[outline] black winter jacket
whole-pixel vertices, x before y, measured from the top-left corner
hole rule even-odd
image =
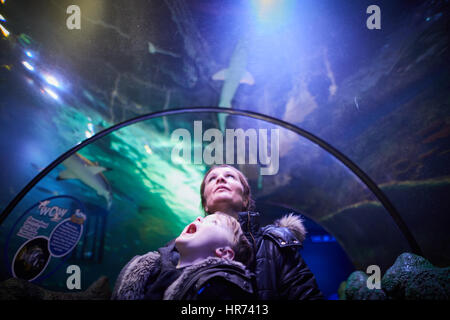
[[[259,213],[251,212],[242,212],[238,214],[238,219],[245,234],[248,240],[253,244],[255,257],[253,266],[251,266],[251,270],[256,274],[256,279],[257,291],[259,299],[266,300],[286,299],[293,300],[305,299],[310,300],[323,299],[323,296],[317,285],[315,278],[301,256],[299,250],[305,237],[306,232],[299,217],[291,214],[280,219],[273,224],[261,228],[259,224]]]
[[[161,298],[165,300],[232,300],[255,299],[252,282],[252,273],[239,262],[215,257],[210,257],[199,263],[184,268],[179,276],[165,288]],[[161,253],[153,251],[141,256],[135,256],[122,270],[117,278],[112,296],[112,300],[137,300],[148,299],[147,294],[147,290],[156,280],[159,276],[161,268]],[[163,248],[170,252],[177,253],[173,241]]]

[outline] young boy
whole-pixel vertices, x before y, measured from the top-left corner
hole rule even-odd
[[[119,275],[113,292],[112,299],[128,300],[142,299],[159,300],[192,300],[215,299],[219,300],[242,299],[253,299],[253,276],[245,267],[251,260],[253,255],[251,246],[243,233],[237,219],[220,212],[205,217],[199,217],[185,228],[179,236],[167,246],[155,251],[150,252],[142,256],[136,256],[123,268]],[[174,246],[180,254],[178,260],[170,254]]]

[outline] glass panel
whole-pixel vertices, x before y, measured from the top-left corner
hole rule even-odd
[[[423,252],[423,256],[436,266],[449,267],[450,183],[450,127],[448,51],[448,1],[385,1],[379,5],[382,16],[380,30],[369,29],[368,1],[305,0],[301,1],[156,1],[128,0],[125,6],[115,0],[77,1],[81,15],[67,13],[73,1],[9,1],[0,0],[0,148],[2,156],[0,182],[0,211],[39,172],[66,150],[104,129],[142,114],[184,106],[227,105],[279,118],[311,132],[345,154],[375,181],[393,204]],[[231,161],[248,176],[264,225],[290,211],[300,212],[325,228],[341,244],[357,270],[376,263],[385,272],[400,252],[411,251],[401,231],[377,198],[347,167],[317,145],[285,129],[252,118],[203,112],[181,114],[148,120],[118,130],[84,148],[51,171],[24,197],[0,226],[0,281],[12,274],[52,289],[66,290],[67,266],[80,265],[83,289],[103,274],[113,283],[119,270],[132,256],[158,248],[176,236],[187,222],[202,214],[198,189],[203,175],[212,160],[235,152]],[[256,136],[257,150],[238,164],[244,146],[225,144],[216,151],[204,135],[211,128],[223,128],[225,122],[229,128],[241,128]],[[187,135],[185,153],[172,137],[177,133]],[[263,152],[266,141],[269,145],[278,138],[278,142],[267,156]],[[201,127],[195,127],[194,120],[201,121]],[[255,142],[248,142],[248,153]],[[275,160],[268,169],[267,160]]]
[[[359,179],[339,161],[323,149],[304,138],[282,127],[249,117],[203,112],[179,114],[145,120],[117,130],[86,146],[57,166],[32,188],[2,224],[1,246],[4,250],[3,277],[10,271],[50,289],[66,290],[67,269],[68,265],[78,265],[82,272],[82,288],[86,287],[103,275],[107,276],[113,284],[121,268],[135,255],[155,250],[177,236],[186,224],[203,214],[200,203],[199,190],[203,175],[213,162],[233,164],[248,177],[257,208],[262,213],[262,224],[268,224],[291,210],[301,213],[320,224],[337,239],[357,267],[365,267],[372,263],[386,268],[397,255],[409,249],[404,237],[388,213]],[[224,134],[217,128],[222,120],[229,129]],[[284,212],[263,209],[274,205],[285,208]]]

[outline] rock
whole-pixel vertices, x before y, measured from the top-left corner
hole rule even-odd
[[[353,300],[382,300],[386,299],[399,300],[448,300],[450,297],[450,267],[444,268],[439,268],[434,266],[426,259],[420,256],[409,253],[403,253],[398,257],[393,265],[387,271],[384,275],[381,281],[381,289],[368,289],[366,283],[368,278],[367,274],[361,271],[355,271],[349,277],[345,286],[344,299]]]
[[[60,292],[47,290],[25,280],[17,278],[10,278],[0,283],[0,300],[109,300],[112,294],[107,277],[99,277],[87,290],[80,292]]]
[[[0,283],[0,300],[34,300],[41,299],[42,295],[42,289],[36,286],[29,283],[28,281],[16,278],[10,278]]]
[[[410,300],[450,300],[450,268],[440,268],[432,267],[434,268],[424,269],[411,276],[407,283],[405,290],[405,299]]]
[[[347,283],[346,281],[342,281],[338,289],[338,296],[340,300],[346,300],[345,290]]]
[[[368,277],[364,272],[360,271],[354,271],[348,278],[346,283],[347,283],[345,290],[345,295],[347,300],[353,300],[357,299],[356,296],[361,288],[364,286],[366,286],[366,282]]]
[[[411,253],[402,253],[396,260],[393,266],[387,270],[382,279],[382,287],[391,299],[406,299],[406,291],[408,287],[408,294],[417,298],[421,295],[417,291],[427,288],[432,291],[435,291],[435,286],[439,284],[435,281],[441,282],[437,274],[440,274],[439,268],[434,267],[429,261],[422,257]],[[448,281],[448,272],[447,274],[447,283]]]
[[[356,271],[351,274],[347,280],[347,283],[345,289],[345,298],[348,300],[386,300],[387,296],[382,289],[369,289],[367,286],[367,281],[368,277],[367,274],[361,271]]]

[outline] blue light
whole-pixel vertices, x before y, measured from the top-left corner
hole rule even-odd
[[[273,29],[275,30],[285,25],[291,21],[292,15],[295,11],[293,7],[295,5],[295,1],[291,0],[252,0],[253,11],[254,11],[256,17],[256,21],[259,25],[260,28],[269,29]]]
[[[198,292],[198,294],[200,294],[204,291],[205,287],[202,287]]]
[[[312,236],[311,237],[311,241],[317,243],[334,242],[336,242],[336,239],[333,237],[329,235],[314,235]]]
[[[34,57],[32,53],[30,51],[26,51],[25,53],[28,57],[33,58]]]
[[[337,293],[334,293],[330,295],[327,297],[327,300],[339,300],[339,297]]]
[[[208,282],[207,284],[198,290],[197,294],[199,294],[199,295],[203,292],[205,288],[210,286],[210,285]]]

